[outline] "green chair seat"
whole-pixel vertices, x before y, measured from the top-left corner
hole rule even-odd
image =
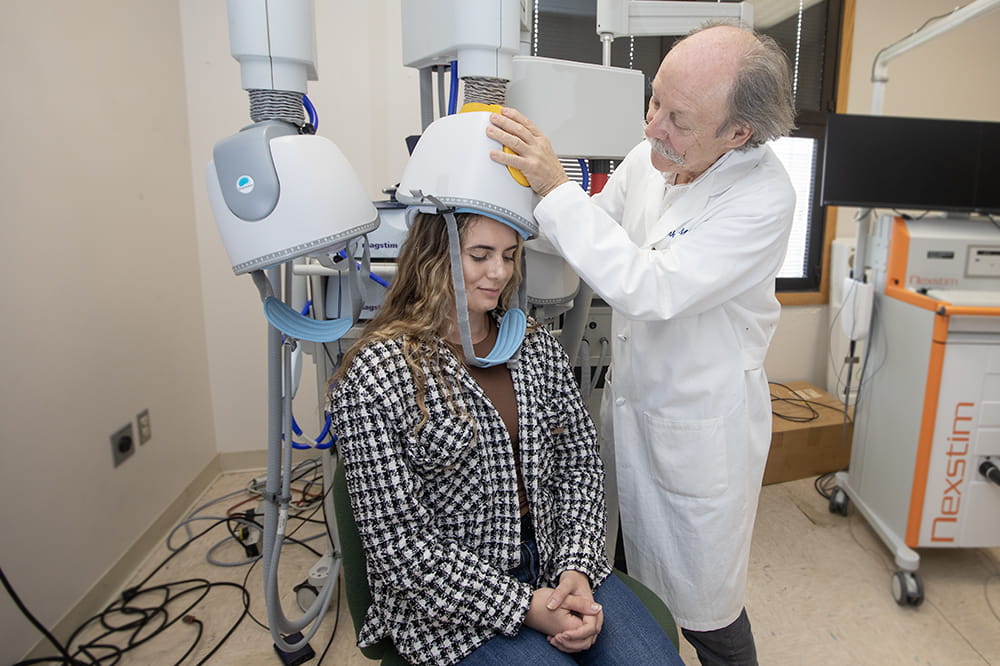
[[[371,603],[365,559],[360,537],[351,507],[343,465],[338,462],[334,475],[332,493],[342,560],[343,577],[348,606],[352,617],[356,636],[361,632],[367,610]],[[396,651],[390,639],[386,638],[371,646],[359,648],[368,659],[379,660],[385,666],[403,666],[407,663]]]
[[[679,638],[676,624],[669,610],[661,599],[653,592],[639,581],[629,576],[620,570],[615,569],[615,574],[626,584],[649,611],[673,643],[675,647],[679,649]]]

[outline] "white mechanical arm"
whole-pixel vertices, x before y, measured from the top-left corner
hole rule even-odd
[[[303,100],[308,80],[316,80],[313,0],[284,0],[270,3],[263,0],[228,0],[231,52],[241,65],[242,86],[249,92],[253,124],[216,144],[206,175],[213,211],[235,274],[267,268],[303,256],[339,250],[352,238],[364,234],[378,226],[377,212],[348,161],[333,142],[312,133],[314,128],[304,121]]]
[[[298,340],[330,343],[346,333],[358,315],[330,321],[308,318],[280,300],[282,271],[276,269],[299,257],[312,256],[331,266],[342,249],[347,249],[348,267],[355,267],[348,242],[378,227],[378,214],[349,162],[333,142],[314,133],[318,123],[305,95],[308,81],[316,80],[313,0],[227,0],[232,55],[241,63],[242,87],[249,92],[251,124],[217,143],[206,169],[206,182],[214,216],[235,274],[250,272],[264,302],[264,313],[271,325],[268,337],[268,464],[265,490],[263,540],[264,590],[269,625],[276,648],[288,654],[305,648],[320,625],[336,589],[340,563],[335,541],[327,557],[333,565],[324,585],[299,619],[288,619],[282,610],[278,588],[278,565],[290,506],[291,444],[292,349]],[[328,483],[332,478],[328,455],[323,457]],[[294,278],[289,265],[283,273],[287,283]],[[310,111],[310,123],[305,122],[304,107]]]

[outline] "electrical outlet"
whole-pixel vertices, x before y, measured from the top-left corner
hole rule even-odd
[[[133,426],[131,422],[111,435],[110,439],[112,450],[114,466],[118,467],[123,461],[134,453],[135,447],[133,433]]]
[[[143,410],[137,415],[136,420],[138,426],[139,440],[139,444],[142,445],[148,442],[151,438],[151,426],[149,410],[148,408]]]

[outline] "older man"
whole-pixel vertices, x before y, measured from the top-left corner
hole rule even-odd
[[[744,602],[750,541],[771,432],[769,391],[762,363],[780,315],[774,282],[785,255],[796,200],[788,175],[766,142],[790,132],[794,119],[788,59],[772,39],[733,25],[708,25],[683,38],[665,56],[654,79],[645,128],[646,141],[634,148],[617,168],[602,193],[590,198],[568,179],[544,134],[513,108],[494,115],[487,133],[517,153],[492,152],[494,161],[521,169],[542,200],[534,212],[542,232],[579,274],[613,309],[612,365],[602,407],[602,422],[613,423],[615,464],[625,552],[629,571],[662,595],[703,664],[756,664],[756,650]]]

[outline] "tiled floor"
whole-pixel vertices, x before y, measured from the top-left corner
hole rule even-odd
[[[917,608],[897,606],[890,593],[892,557],[862,517],[853,510],[847,518],[829,513],[826,500],[815,491],[812,478],[764,487],[762,493],[753,546],[747,607],[755,630],[761,665],[840,665],[935,664],[946,666],[1000,664],[1000,549],[922,550],[920,573],[925,589],[925,602]],[[173,557],[148,584],[198,578],[240,584],[247,577],[251,613],[261,622],[267,622],[260,566],[223,567],[205,560],[209,549],[227,535],[220,526]],[[220,642],[241,613],[240,590],[234,586],[215,587],[189,612],[202,621],[205,632],[183,664],[198,664]],[[210,664],[279,665],[269,632],[247,617],[206,662]],[[323,664],[341,666],[369,664],[354,645],[354,630],[345,603],[340,604],[339,621],[335,603],[310,643],[316,654],[313,665],[330,642]],[[149,642],[123,655],[120,664],[176,664],[194,641],[198,625],[178,622]],[[281,557],[279,590],[283,590],[283,610],[288,618],[300,616],[290,588],[303,581],[318,558],[301,547],[286,546]],[[259,471],[223,474],[208,489],[198,505],[244,487]],[[211,554],[216,561],[236,562],[246,557],[234,541],[219,546]],[[133,581],[138,583],[171,552],[164,547],[152,554]],[[204,515],[219,515],[248,495],[235,495],[204,511]],[[692,651],[682,639],[681,654],[687,664],[697,664]],[[295,537],[321,533],[322,525],[309,523]],[[118,634],[103,641],[124,645],[128,638]],[[209,526],[210,520],[191,525],[195,533]],[[172,543],[176,548],[184,539],[179,532]]]

